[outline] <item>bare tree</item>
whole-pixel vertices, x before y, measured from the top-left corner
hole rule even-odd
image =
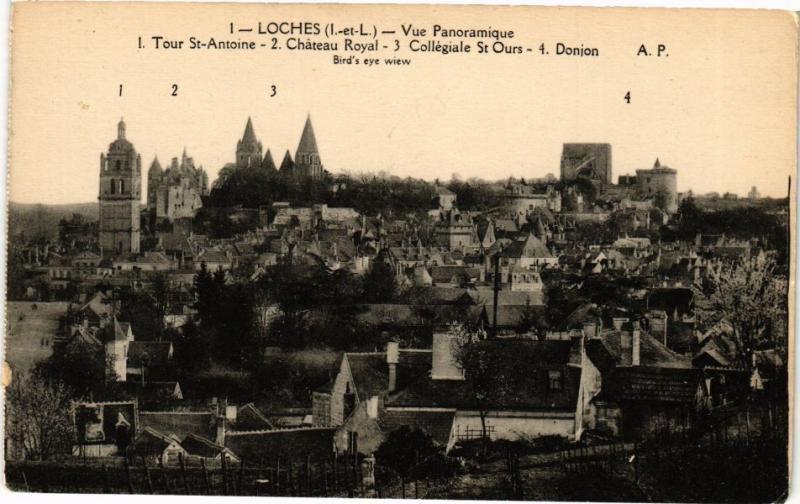
[[[705,291],[707,302],[699,304],[699,311],[705,322],[713,324],[726,320],[733,328],[733,339],[737,352],[737,356],[745,369],[752,371],[752,356],[757,347],[775,336],[767,330],[772,321],[787,310],[787,280],[776,274],[774,261],[768,258],[746,260],[721,266],[711,274],[710,281]],[[786,343],[782,341],[768,341],[772,344],[780,346]]]
[[[71,396],[67,387],[59,381],[48,381],[36,375],[16,376],[8,389],[7,402],[7,426],[12,443],[21,449],[26,459],[46,460],[57,454],[68,452],[74,439],[74,431],[70,411]]]
[[[454,357],[457,364],[464,371],[465,383],[471,400],[474,404],[479,414],[481,423],[481,435],[485,449],[488,438],[487,433],[486,417],[492,408],[503,404],[509,396],[513,394],[513,380],[509,379],[508,363],[503,355],[491,341],[483,339],[483,334],[479,331],[473,331],[460,324],[450,324],[450,331],[455,335],[454,342]]]

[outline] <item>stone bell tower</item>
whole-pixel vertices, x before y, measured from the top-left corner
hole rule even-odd
[[[100,154],[99,211],[99,242],[103,255],[120,255],[140,252],[140,209],[141,187],[141,159],[134,147],[126,138],[126,126],[122,118],[118,124],[118,138],[110,143],[107,154]]]

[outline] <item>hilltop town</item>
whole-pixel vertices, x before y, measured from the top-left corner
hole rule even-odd
[[[325,167],[310,115],[301,129],[296,150],[272,153],[250,119],[215,181],[187,151],[163,164],[156,156],[145,170],[134,144],[136,126],[119,121],[115,137],[99,156],[97,214],[53,217],[50,233],[28,223],[45,217],[10,215],[6,359],[13,375],[6,426],[6,459],[21,464],[6,474],[18,485],[35,485],[32,461],[59,461],[78,479],[91,468],[128,468],[127,492],[173,491],[182,484],[163,467],[220,467],[217,492],[251,494],[365,496],[384,488],[384,497],[417,493],[425,480],[427,497],[528,498],[543,466],[553,481],[586,479],[601,470],[610,500],[682,500],[688,484],[715,457],[740,449],[773,462],[733,465],[714,476],[736,500],[774,499],[768,492],[781,487],[787,418],[789,200],[762,198],[754,185],[748,196],[678,193],[679,167],[668,167],[669,153],[654,153],[652,165],[613,178],[610,143],[565,143],[553,170],[560,176],[506,178],[494,167],[499,180],[422,180],[379,174],[337,174]],[[752,465],[769,465],[745,490],[737,485]],[[482,493],[468,481],[508,472]],[[577,486],[573,493],[539,494],[538,498],[586,500]],[[148,467],[164,470],[164,489],[154,488]],[[46,409],[47,433],[30,435],[43,419],[30,411]],[[665,467],[668,457],[684,459],[667,475],[647,467]],[[143,464],[147,477],[133,484],[129,467]],[[62,484],[41,476],[44,491]],[[642,495],[642,481],[656,490]]]

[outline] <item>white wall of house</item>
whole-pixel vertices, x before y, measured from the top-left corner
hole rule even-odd
[[[575,434],[576,416],[574,412],[555,412],[551,411],[543,412],[509,411],[489,412],[486,419],[487,430],[492,430],[490,437],[494,440],[498,439],[515,440],[523,438],[550,435],[558,435],[573,439]],[[462,436],[468,431],[481,432],[481,422],[479,412],[475,411],[457,411],[454,420],[450,443],[448,449]]]
[[[89,458],[102,457],[107,457],[117,455],[119,450],[116,444],[110,443],[105,444],[91,444],[79,445],[77,444],[72,446],[72,455],[76,457],[85,457]]]
[[[125,381],[127,372],[127,351],[128,341],[112,341],[105,344],[105,351],[106,359],[109,360],[110,368],[108,371],[108,379],[116,381]],[[116,376],[112,376],[112,371]]]
[[[600,391],[602,386],[602,380],[600,371],[592,362],[586,354],[584,345],[581,352],[582,366],[578,397],[578,403],[576,409],[576,430],[577,428],[576,436],[580,437],[584,429],[596,429],[596,407],[592,400]]]

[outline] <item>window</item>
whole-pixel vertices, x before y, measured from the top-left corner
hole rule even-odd
[[[121,168],[121,164],[120,160],[116,160],[115,163],[115,169],[118,170]]]
[[[111,179],[113,180],[110,180],[110,192],[112,195],[116,193],[115,180]]]
[[[562,371],[558,370],[548,370],[548,386],[550,390],[561,390],[563,386],[563,376]]]

